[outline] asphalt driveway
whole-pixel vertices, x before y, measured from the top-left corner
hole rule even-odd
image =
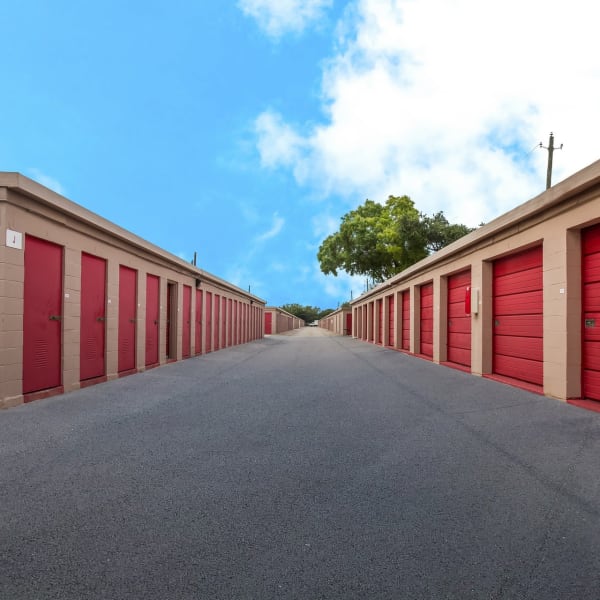
[[[373,345],[307,327],[290,335],[276,336],[71,393],[0,412],[0,596],[1,600],[50,599],[303,599],[600,599],[600,415]]]

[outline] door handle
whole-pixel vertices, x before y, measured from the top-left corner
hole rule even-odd
[[[133,324],[135,324],[136,320],[135,322],[135,319],[129,319],[129,322]]]
[[[102,322],[106,320],[106,318],[102,316],[100,316],[96,318],[97,321]]]
[[[49,320],[55,321],[59,321],[62,319],[62,315],[50,315],[49,318]]]

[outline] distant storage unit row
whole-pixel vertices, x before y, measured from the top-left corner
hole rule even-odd
[[[303,320],[296,316],[280,308],[268,306],[264,308],[264,331],[265,335],[278,334],[284,333],[304,326],[305,324]]]
[[[340,308],[319,320],[318,323],[319,327],[340,335],[352,335],[352,310],[349,308]]]
[[[0,408],[75,389],[170,362],[248,342],[263,336],[264,301],[176,257],[16,173],[0,173]]]
[[[523,387],[563,400],[600,400],[600,165],[598,161],[535,198],[489,223],[365,293],[352,302],[352,333],[355,338],[410,353],[435,362]]]

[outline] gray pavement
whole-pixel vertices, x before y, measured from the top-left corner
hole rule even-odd
[[[600,599],[600,415],[376,346],[308,328],[285,336],[276,336],[61,396],[0,412],[0,600],[48,599],[401,599]]]

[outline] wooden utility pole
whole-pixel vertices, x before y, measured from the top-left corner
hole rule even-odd
[[[549,144],[547,148],[543,146],[542,142],[540,142],[540,147],[548,150],[548,164],[547,168],[546,189],[549,189],[551,186],[552,166],[553,162],[553,153],[555,149],[560,149],[564,148],[562,143],[559,148],[555,148],[554,143],[554,136],[551,131],[549,138]]]

